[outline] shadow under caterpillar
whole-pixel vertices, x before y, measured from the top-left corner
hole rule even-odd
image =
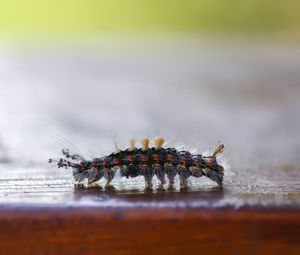
[[[90,161],[84,159],[77,154],[70,154],[68,150],[62,150],[63,154],[67,159],[62,159],[57,160],[49,159],[49,163],[56,162],[59,168],[63,167],[67,169],[70,167],[73,169],[73,176],[76,181],[80,183],[87,179],[89,184],[99,181],[101,178],[105,178],[107,181],[105,188],[109,188],[117,170],[120,170],[121,176],[134,178],[140,175],[144,176],[146,187],[151,189],[153,176],[156,175],[162,185],[166,183],[166,176],[170,185],[173,185],[175,176],[179,175],[180,184],[181,188],[187,188],[187,180],[190,176],[199,177],[205,176],[215,182],[222,188],[223,182],[224,168],[217,163],[216,156],[224,150],[224,144],[219,144],[213,153],[209,156],[204,156],[201,154],[194,155],[187,151],[179,151],[174,148],[163,148],[164,138],[157,136],[154,140],[154,147],[149,149],[149,139],[144,137],[141,141],[142,147],[136,149],[134,140],[130,140],[130,147],[125,150],[120,150],[116,145],[116,151],[107,156],[96,158]],[[80,161],[78,164],[73,161]]]

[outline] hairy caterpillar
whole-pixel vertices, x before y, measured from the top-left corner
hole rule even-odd
[[[107,180],[105,187],[109,188],[117,170],[120,169],[121,175],[127,177],[135,177],[140,175],[144,176],[146,187],[151,189],[153,176],[156,175],[162,185],[166,183],[166,176],[170,185],[173,185],[175,176],[179,175],[180,185],[183,189],[187,187],[187,179],[191,176],[198,177],[205,176],[215,182],[221,187],[223,183],[224,168],[216,162],[216,155],[224,150],[224,144],[219,144],[211,156],[206,157],[201,154],[194,155],[187,151],[179,151],[174,148],[163,148],[164,138],[157,136],[154,140],[154,147],[149,149],[149,139],[144,137],[141,141],[141,148],[135,148],[135,140],[130,140],[130,146],[125,150],[120,150],[116,145],[116,151],[107,156],[96,158],[90,161],[83,159],[79,154],[70,154],[68,150],[63,150],[62,153],[68,159],[61,159],[57,161],[58,168],[63,167],[67,168],[70,167],[73,169],[73,177],[78,182],[83,182],[86,178],[89,184],[96,182],[103,178]],[[81,162],[76,163],[69,160],[70,159]],[[49,159],[49,163],[56,161]]]

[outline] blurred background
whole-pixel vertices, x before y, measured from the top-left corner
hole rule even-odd
[[[3,168],[9,168],[7,164],[27,166],[45,165],[49,157],[58,156],[61,148],[72,145],[83,154],[91,157],[112,152],[114,136],[122,148],[126,147],[129,139],[160,135],[165,136],[169,146],[181,146],[203,152],[210,150],[220,141],[225,142],[228,167],[236,169],[299,169],[300,161],[300,118],[299,114],[300,76],[300,17],[299,12],[300,2],[295,0],[209,0],[162,0],[117,0],[107,1],[85,0],[44,0],[0,0],[0,159]]]

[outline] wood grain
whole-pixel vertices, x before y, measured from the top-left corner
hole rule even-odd
[[[36,210],[8,211],[1,211],[0,254],[6,254],[9,250],[10,254],[118,254],[203,254],[300,254],[300,210],[255,210],[251,209],[235,211],[231,210],[161,210],[157,209],[153,210],[104,210],[86,209],[84,210],[52,210],[40,211]]]

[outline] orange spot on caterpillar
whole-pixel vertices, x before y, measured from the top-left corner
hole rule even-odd
[[[209,158],[207,158],[205,159],[208,166],[212,166],[212,160]]]
[[[174,157],[170,154],[167,155],[167,160],[169,161],[173,161]]]
[[[147,157],[145,155],[141,155],[141,161],[146,162],[147,161]]]
[[[92,165],[95,166],[96,166],[96,165],[98,161],[97,157],[96,159],[95,157],[92,161]]]
[[[157,154],[154,154],[153,156],[153,160],[158,161],[160,158],[161,157]]]
[[[127,161],[132,162],[134,161],[134,159],[132,155],[130,155],[127,157]]]
[[[115,158],[113,162],[115,164],[119,164],[120,163],[119,159]]]
[[[187,161],[188,160],[184,157],[181,157],[181,161],[182,163],[186,163]]]
[[[199,164],[200,163],[199,160],[194,160],[193,163],[195,164]]]

